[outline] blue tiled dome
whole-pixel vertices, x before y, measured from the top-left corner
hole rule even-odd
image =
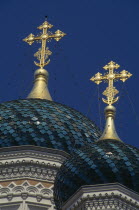
[[[139,149],[116,140],[103,140],[84,147],[77,150],[75,148],[73,157],[67,160],[62,166],[60,170],[57,175],[54,188],[54,197],[57,209],[61,209],[61,207],[66,200],[70,198],[81,186],[86,185],[91,185],[109,183],[113,183],[117,182],[122,184],[127,187],[139,193]]]
[[[64,105],[54,102],[46,100],[38,99],[28,99],[26,100],[17,100],[4,103],[0,104],[0,147],[7,147],[21,145],[35,145],[44,147],[53,148],[66,151],[66,152],[70,153],[73,147],[80,147],[86,142],[90,143],[97,139],[100,133],[94,123],[77,111]]]

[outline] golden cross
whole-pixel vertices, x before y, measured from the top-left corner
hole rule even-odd
[[[28,43],[30,45],[32,45],[34,42],[35,41],[41,42],[41,48],[38,50],[39,51],[35,53],[34,56],[37,57],[40,62],[41,63],[34,62],[36,66],[38,66],[42,68],[47,65],[48,65],[49,61],[50,63],[49,55],[53,54],[52,53],[49,49],[50,48],[46,47],[47,41],[49,41],[53,38],[57,41],[58,41],[63,37],[66,35],[66,34],[59,30],[57,30],[54,34],[47,30],[53,27],[53,25],[49,24],[46,20],[42,25],[37,28],[40,30],[42,30],[42,33],[39,35],[35,37],[32,33],[27,37],[24,39],[22,40]]]
[[[109,65],[106,65],[103,67],[105,70],[109,70],[109,72],[105,74],[104,75],[104,76],[100,73],[99,72],[93,76],[90,80],[94,82],[99,85],[102,81],[104,81],[108,82],[108,86],[104,92],[102,93],[108,98],[106,99],[102,98],[103,102],[104,102],[109,105],[111,105],[116,102],[119,98],[120,97],[116,97],[115,99],[115,95],[116,95],[120,92],[113,86],[114,84],[114,82],[120,80],[124,82],[129,78],[133,75],[132,74],[125,70],[124,70],[119,73],[115,72],[114,70],[119,68],[120,66],[114,62],[112,61],[107,64]]]

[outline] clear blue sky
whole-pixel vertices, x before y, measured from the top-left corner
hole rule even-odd
[[[126,82],[126,88],[128,91],[128,96],[121,81],[115,85],[122,91],[120,100],[117,106],[116,126],[118,133],[122,140],[128,143],[139,147],[139,142],[138,138],[139,134],[139,100],[138,98],[139,86],[139,1],[137,0],[45,0],[6,0],[0,0],[0,24],[1,28],[0,39],[1,43],[0,58],[1,73],[0,82],[0,98],[1,102],[22,98],[26,98],[33,84],[33,73],[36,68],[33,63],[34,59],[33,55],[40,45],[34,44],[31,47],[22,41],[28,34],[33,33],[36,35],[39,31],[36,29],[44,20],[47,15],[49,22],[54,25],[52,31],[59,29],[68,34],[58,44],[53,40],[48,46],[53,53],[51,57],[51,62],[47,68],[50,74],[49,83],[49,89],[54,100],[72,107],[78,110],[96,122],[100,127],[100,120],[102,128],[104,124],[104,119],[103,114],[104,104],[100,103],[100,112],[98,106],[97,86],[88,80],[99,71],[104,74],[103,66],[112,60],[121,65],[120,70],[126,69],[133,74],[133,77]],[[106,88],[106,84],[101,84],[100,89],[101,93]]]

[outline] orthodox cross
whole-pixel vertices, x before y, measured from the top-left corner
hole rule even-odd
[[[104,92],[103,91],[103,95],[105,95],[107,99],[102,98],[103,102],[109,105],[111,105],[115,103],[119,98],[120,97],[116,97],[115,99],[115,94],[116,96],[119,92],[114,86],[114,82],[120,80],[124,82],[129,78],[133,75],[132,74],[125,70],[123,70],[119,73],[115,72],[114,70],[119,68],[120,66],[114,62],[112,61],[107,64],[109,65],[105,65],[103,68],[106,70],[109,70],[109,72],[103,75],[100,73],[99,72],[93,76],[90,80],[94,82],[99,85],[102,81],[108,82],[108,86]]]
[[[50,48],[46,47],[47,41],[49,41],[54,38],[57,42],[58,41],[63,37],[66,35],[66,34],[59,30],[57,30],[54,34],[47,30],[53,27],[53,25],[49,24],[46,20],[42,25],[37,28],[40,30],[42,30],[42,33],[39,35],[35,37],[32,33],[27,37],[24,39],[22,39],[30,45],[31,45],[35,42],[33,41],[41,42],[41,47],[34,55],[40,62],[41,63],[34,62],[36,66],[38,66],[42,68],[47,65],[48,65],[50,61],[49,56],[53,53],[48,49]]]

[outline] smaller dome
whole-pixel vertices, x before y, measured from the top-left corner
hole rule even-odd
[[[59,171],[56,178],[54,189],[54,197],[57,209],[61,209],[63,203],[69,199],[81,186],[86,185],[90,185],[110,183],[115,183],[117,182],[139,193],[139,149],[132,146],[116,140],[102,140],[92,144],[79,149],[74,149],[74,153],[72,158],[68,159],[62,166]]]

